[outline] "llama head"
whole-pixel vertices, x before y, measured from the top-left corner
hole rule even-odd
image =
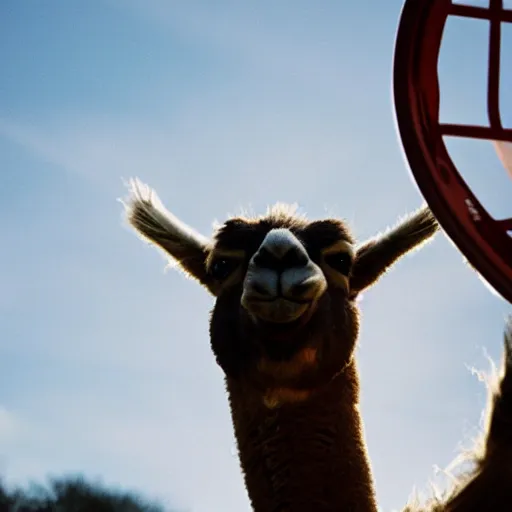
[[[268,405],[304,400],[315,390],[327,384],[346,367],[352,358],[358,334],[358,310],[355,302],[358,295],[374,283],[399,258],[434,235],[439,226],[428,208],[420,210],[384,234],[357,246],[345,222],[335,219],[309,221],[286,206],[278,205],[270,209],[266,215],[258,218],[235,217],[227,221],[208,239],[195,232],[165,209],[153,191],[136,181],[132,183],[132,194],[127,205],[128,220],[141,236],[162,249],[190,276],[196,279],[216,297],[210,321],[211,346],[218,363],[230,380],[242,380],[259,392]]]

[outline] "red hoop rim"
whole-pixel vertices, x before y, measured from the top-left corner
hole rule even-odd
[[[393,69],[393,89],[396,120],[404,152],[415,181],[434,214],[448,236],[465,256],[469,262],[493,288],[507,300],[512,303],[512,238],[506,231],[512,231],[512,219],[497,220],[490,216],[461,176],[449,155],[443,139],[445,135],[512,142],[512,129],[503,128],[499,110],[499,79],[501,22],[512,22],[512,10],[503,9],[503,0],[491,0],[488,8],[454,4],[449,0],[406,0],[402,10],[395,45]],[[441,124],[439,120],[439,86],[437,66],[444,28],[448,16],[460,16],[489,20],[490,25],[489,76],[487,96],[489,127]]]

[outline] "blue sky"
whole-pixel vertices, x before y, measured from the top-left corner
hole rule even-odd
[[[11,484],[76,471],[109,484],[135,488],[184,510],[239,512],[249,508],[237,460],[222,375],[210,354],[207,319],[212,300],[203,290],[174,271],[164,272],[164,260],[123,226],[118,198],[125,195],[122,179],[136,175],[153,186],[171,211],[207,235],[213,222],[245,208],[260,212],[276,200],[296,202],[313,218],[334,214],[348,219],[360,240],[381,230],[423,201],[408,174],[397,136],[391,101],[391,61],[401,1],[317,2],[296,1],[248,3],[221,1],[108,0],[32,2],[5,0],[0,4],[0,138],[2,263],[0,273],[0,471]],[[363,325],[359,354],[366,433],[382,510],[401,507],[414,486],[424,488],[436,464],[444,468],[475,432],[485,400],[485,390],[466,366],[488,369],[484,349],[495,359],[500,357],[503,322],[510,307],[484,287],[450,242],[440,235],[431,245],[404,261],[362,299]],[[451,21],[441,64],[443,120],[482,121],[485,24]],[[498,212],[506,212],[512,186],[489,145],[455,141],[449,146],[468,179]],[[501,109],[506,123],[512,125],[512,97],[505,90]],[[512,26],[504,28],[504,60],[512,53]]]

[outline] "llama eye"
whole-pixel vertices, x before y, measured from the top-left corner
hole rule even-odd
[[[238,260],[231,258],[220,258],[215,260],[212,264],[210,268],[210,273],[214,279],[222,280],[227,278],[235,269],[238,265]]]
[[[344,275],[348,275],[350,271],[352,263],[352,258],[350,254],[345,252],[339,252],[325,255],[324,260],[330,267]]]

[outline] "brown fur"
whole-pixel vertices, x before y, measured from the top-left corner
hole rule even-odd
[[[276,408],[268,408],[261,401],[259,396],[250,385],[243,385],[228,378],[227,383],[241,463],[254,510],[274,512],[281,511],[300,512],[363,511],[376,510],[374,491],[362,430],[361,421],[357,410],[358,394],[358,381],[355,363],[351,362],[345,371],[313,398],[297,403],[289,403]]]
[[[504,354],[502,369],[499,375],[492,375],[487,381],[489,394],[487,420],[480,438],[471,451],[460,462],[470,463],[471,468],[458,475],[453,475],[455,482],[444,494],[441,498],[432,499],[426,505],[410,504],[402,512],[507,512],[512,510],[512,364],[512,317],[509,317],[505,333]]]
[[[142,236],[162,248],[217,298],[210,319],[211,349],[225,374],[234,428],[247,489],[255,512],[376,512],[377,506],[359,410],[359,379],[354,356],[359,328],[359,314],[355,299],[361,291],[372,285],[402,256],[433,236],[439,228],[428,208],[421,209],[384,234],[349,250],[354,240],[346,224],[337,218],[310,222],[282,206],[274,207],[266,216],[258,218],[232,218],[219,228],[210,241],[190,235],[182,225],[178,231],[173,225],[175,218],[162,219],[162,209],[155,205],[155,196],[141,192],[140,184],[135,184],[127,208],[128,220]],[[285,326],[260,322],[240,304],[250,258],[257,252],[269,230],[286,227],[307,251],[309,259],[321,269],[328,287],[298,320]],[[350,269],[347,274],[341,273],[326,262],[334,247],[351,259]],[[233,271],[221,279],[214,276],[215,264],[230,257]],[[465,506],[457,508],[432,508],[428,510],[473,511]],[[469,494],[472,484],[464,487]],[[482,476],[480,486],[487,486]]]

